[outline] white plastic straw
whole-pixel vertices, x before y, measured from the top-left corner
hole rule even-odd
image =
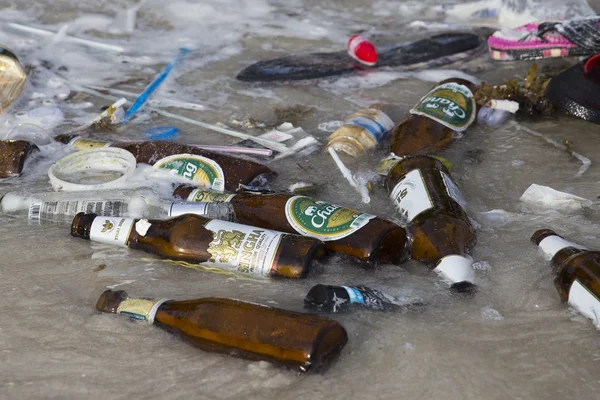
[[[100,49],[118,52],[122,52],[126,50],[123,47],[90,40],[65,35],[63,40],[67,41],[81,44]],[[50,31],[10,22],[4,24],[14,29],[43,36],[53,36],[57,34],[57,32]]]
[[[368,193],[368,188],[365,187],[363,191],[362,185],[359,185],[354,178],[352,173],[343,163],[336,152],[332,147],[329,147],[328,150],[338,168],[341,172],[345,179],[349,182],[351,186],[355,188],[361,195],[363,203],[370,203],[370,197]]]
[[[249,148],[243,147],[222,146],[214,145],[190,145],[190,146],[212,151],[221,152],[236,153],[267,157],[271,156],[273,152],[272,150],[268,149]]]

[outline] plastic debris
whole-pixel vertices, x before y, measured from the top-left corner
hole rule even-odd
[[[363,203],[370,203],[370,199],[368,185],[366,180],[357,181],[354,177],[351,170],[346,167],[340,159],[336,152],[333,148],[329,147],[327,150],[331,156],[344,177],[350,184],[353,187],[360,193]]]
[[[149,129],[144,132],[144,136],[149,139],[158,140],[171,140],[175,138],[179,135],[179,131],[176,127],[170,126],[158,126]]]
[[[378,57],[377,51],[375,45],[362,35],[357,34],[350,37],[348,44],[348,54],[354,59],[366,65],[370,66],[374,65],[377,61]]]
[[[125,125],[149,98],[164,81],[172,70],[185,56],[190,50],[186,48],[182,48],[174,60],[171,61],[137,98],[134,103],[130,106],[121,122]]]
[[[549,187],[536,184],[531,184],[520,198],[520,201],[527,203],[531,205],[546,208],[572,211],[577,210],[583,207],[592,205],[592,201],[584,198],[567,193],[558,191]]]

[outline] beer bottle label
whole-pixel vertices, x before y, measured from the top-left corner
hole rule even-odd
[[[466,203],[462,194],[462,193],[458,187],[454,182],[451,177],[442,171],[440,171],[444,185],[445,185],[448,195],[458,203],[463,209],[466,207]]]
[[[375,216],[321,201],[316,201],[308,197],[302,196],[293,196],[286,202],[285,209],[286,217],[288,222],[296,232],[304,236],[314,237],[324,241],[328,241],[340,239],[352,234],[368,224]]]
[[[201,264],[209,266],[215,266],[223,269],[265,276],[270,276],[272,272],[276,268],[277,260],[275,259],[283,234],[279,232],[236,223],[217,220],[211,220],[204,226],[213,232],[213,239],[209,245],[207,250],[211,257],[208,261]]]
[[[410,113],[427,117],[455,131],[464,131],[474,121],[476,114],[476,103],[473,94],[467,86],[451,82],[436,87],[424,96],[414,108],[410,110]]]
[[[97,216],[93,221],[90,231],[90,240],[123,247],[127,247],[129,235],[135,223],[135,219],[131,218]]]
[[[71,223],[75,215],[80,212],[90,213],[94,213],[101,216],[112,216],[116,217],[123,216],[127,210],[127,206],[124,199],[115,199],[113,200],[90,200],[68,201],[57,201],[32,203],[29,208],[28,219],[30,224],[34,224]]]
[[[405,216],[409,222],[421,213],[430,209],[434,206],[426,186],[422,173],[418,168],[407,173],[396,185],[392,191],[390,197],[401,214]]]
[[[341,287],[344,288],[348,294],[350,302],[351,303],[365,304],[365,300],[363,294],[358,290],[354,288],[345,286]]]
[[[78,150],[84,150],[88,149],[97,148],[109,147],[111,143],[109,142],[97,140],[85,139],[80,137],[76,137],[70,141],[69,145]]]
[[[160,305],[164,303],[167,299],[152,300],[132,298],[127,298],[118,305],[117,312],[118,314],[122,314],[138,320],[145,320],[152,324],[157,311]]]
[[[575,279],[572,284],[568,298],[568,304],[574,308],[586,317],[592,320],[596,326],[600,326],[600,299],[577,279]]]
[[[182,202],[172,202],[168,212],[168,216],[173,217],[185,214],[193,214],[203,216],[209,216],[209,204],[206,202],[201,203],[197,202],[192,202],[184,201]]]
[[[363,116],[357,116],[349,119],[344,122],[344,125],[352,125],[359,126],[365,129],[372,134],[376,141],[380,142],[385,136],[394,126],[393,122],[382,112],[378,112],[378,116],[381,122],[376,119],[371,118]]]
[[[225,179],[222,168],[214,161],[208,158],[202,156],[189,154],[177,154],[160,159],[153,165],[154,167],[168,170],[175,174],[188,179],[198,186],[207,187],[213,190],[221,192],[224,190]]]
[[[236,195],[232,194],[227,194],[219,193],[208,191],[201,189],[194,189],[187,198],[187,201],[208,203],[211,202],[229,202]]]

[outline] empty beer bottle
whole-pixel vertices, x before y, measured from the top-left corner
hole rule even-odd
[[[531,240],[541,248],[547,257],[549,257],[556,277],[554,281],[562,300],[586,317],[592,320],[596,326],[600,328],[600,251],[591,251],[584,247],[566,240],[549,229],[541,229],[534,233]]]
[[[33,153],[39,151],[39,148],[35,145],[27,141],[21,140],[0,140],[0,178],[3,178],[20,175],[23,171],[25,163],[32,154]]]
[[[475,242],[475,233],[464,210],[464,200],[460,191],[454,182],[445,166],[436,158],[428,156],[414,156],[404,158],[393,167],[385,181],[392,201],[408,223],[407,229],[412,246],[411,258],[427,264],[444,279],[452,284],[453,288],[460,291],[473,289],[474,274],[471,267],[472,258],[467,254]]]
[[[401,305],[395,303],[392,298],[377,290],[364,286],[336,286],[317,284],[310,289],[304,300],[305,306],[309,308],[313,308],[330,312],[341,312],[350,310],[354,306],[358,306],[372,309],[380,311],[392,311],[401,309]]]
[[[73,220],[71,231],[72,236],[119,246],[146,251],[168,259],[202,264],[228,270],[265,276],[292,278],[302,278],[307,274],[313,260],[320,260],[327,253],[322,241],[311,238],[219,220],[212,220],[193,214],[184,214],[168,220],[160,220],[114,217],[101,217],[94,214],[86,214],[82,212],[77,214]]]
[[[415,107],[410,111],[411,115],[392,130],[392,140],[391,151],[399,156],[434,153],[446,147],[452,142],[455,131],[465,131],[474,120],[477,113],[474,95],[475,85],[467,80],[454,78],[443,81],[423,97]]]
[[[205,150],[192,146],[166,141],[143,141],[114,143],[100,140],[85,139],[76,135],[57,135],[54,140],[70,145],[78,150],[108,146],[122,148],[132,153],[138,163],[150,164],[157,168],[165,169],[190,180],[196,185],[206,187],[216,191],[236,191],[240,185],[259,186],[277,175],[276,173],[266,166],[257,162],[228,155]]]
[[[343,152],[351,156],[355,157],[371,149],[376,147],[378,143],[384,139],[387,134],[394,126],[393,121],[381,110],[374,108],[365,108],[357,111],[345,119],[342,126],[329,136],[327,146],[332,148],[339,152]]]
[[[215,202],[226,202],[230,205],[232,220],[245,224],[313,237],[323,241],[329,251],[346,253],[368,263],[377,262],[388,262],[398,265],[407,258],[406,235],[405,229],[390,221],[368,214],[322,201],[317,201],[305,196],[276,193],[270,194],[245,193],[231,194],[220,194],[210,192],[187,185],[181,185],[172,193],[183,200],[208,203]]]
[[[338,354],[347,342],[347,334],[342,325],[335,321],[312,315],[274,308],[227,298],[206,298],[183,301],[160,299],[151,300],[136,298],[129,298],[126,292],[107,290],[98,299],[96,307],[101,312],[124,314],[139,320],[145,320],[154,325],[176,335],[206,351],[225,353],[254,360],[263,360],[302,371],[323,369],[332,358]]]
[[[11,192],[6,193],[0,200],[0,211],[7,213],[16,213],[27,210],[29,224],[53,224],[58,223],[71,224],[76,214],[80,212],[93,213],[101,216],[143,218],[168,218],[188,213],[201,215],[213,219],[230,220],[231,214],[227,203],[201,203],[163,199],[152,188],[144,187],[133,189],[119,189],[80,191],[74,192],[65,191],[41,193]]]

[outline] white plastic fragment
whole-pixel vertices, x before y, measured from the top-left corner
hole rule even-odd
[[[100,49],[118,52],[122,52],[125,50],[123,47],[85,39],[68,36],[65,33],[64,38],[59,35],[60,39],[64,39],[66,41],[77,43]],[[53,36],[56,38],[57,32],[54,32],[42,29],[30,27],[25,25],[14,23],[6,23],[6,25],[14,29],[24,32],[36,34],[42,36]],[[62,28],[66,31],[66,27]]]
[[[558,191],[550,187],[534,184],[532,184],[523,194],[520,198],[521,201],[535,206],[553,209],[568,210],[576,210],[582,207],[591,205],[592,201],[581,197]]]
[[[361,195],[363,203],[370,203],[370,198],[368,190],[366,183],[361,185],[355,180],[353,176],[352,171],[345,166],[334,149],[329,146],[328,151],[332,157],[338,168],[341,172],[345,179],[349,182],[351,186],[355,188]]]

